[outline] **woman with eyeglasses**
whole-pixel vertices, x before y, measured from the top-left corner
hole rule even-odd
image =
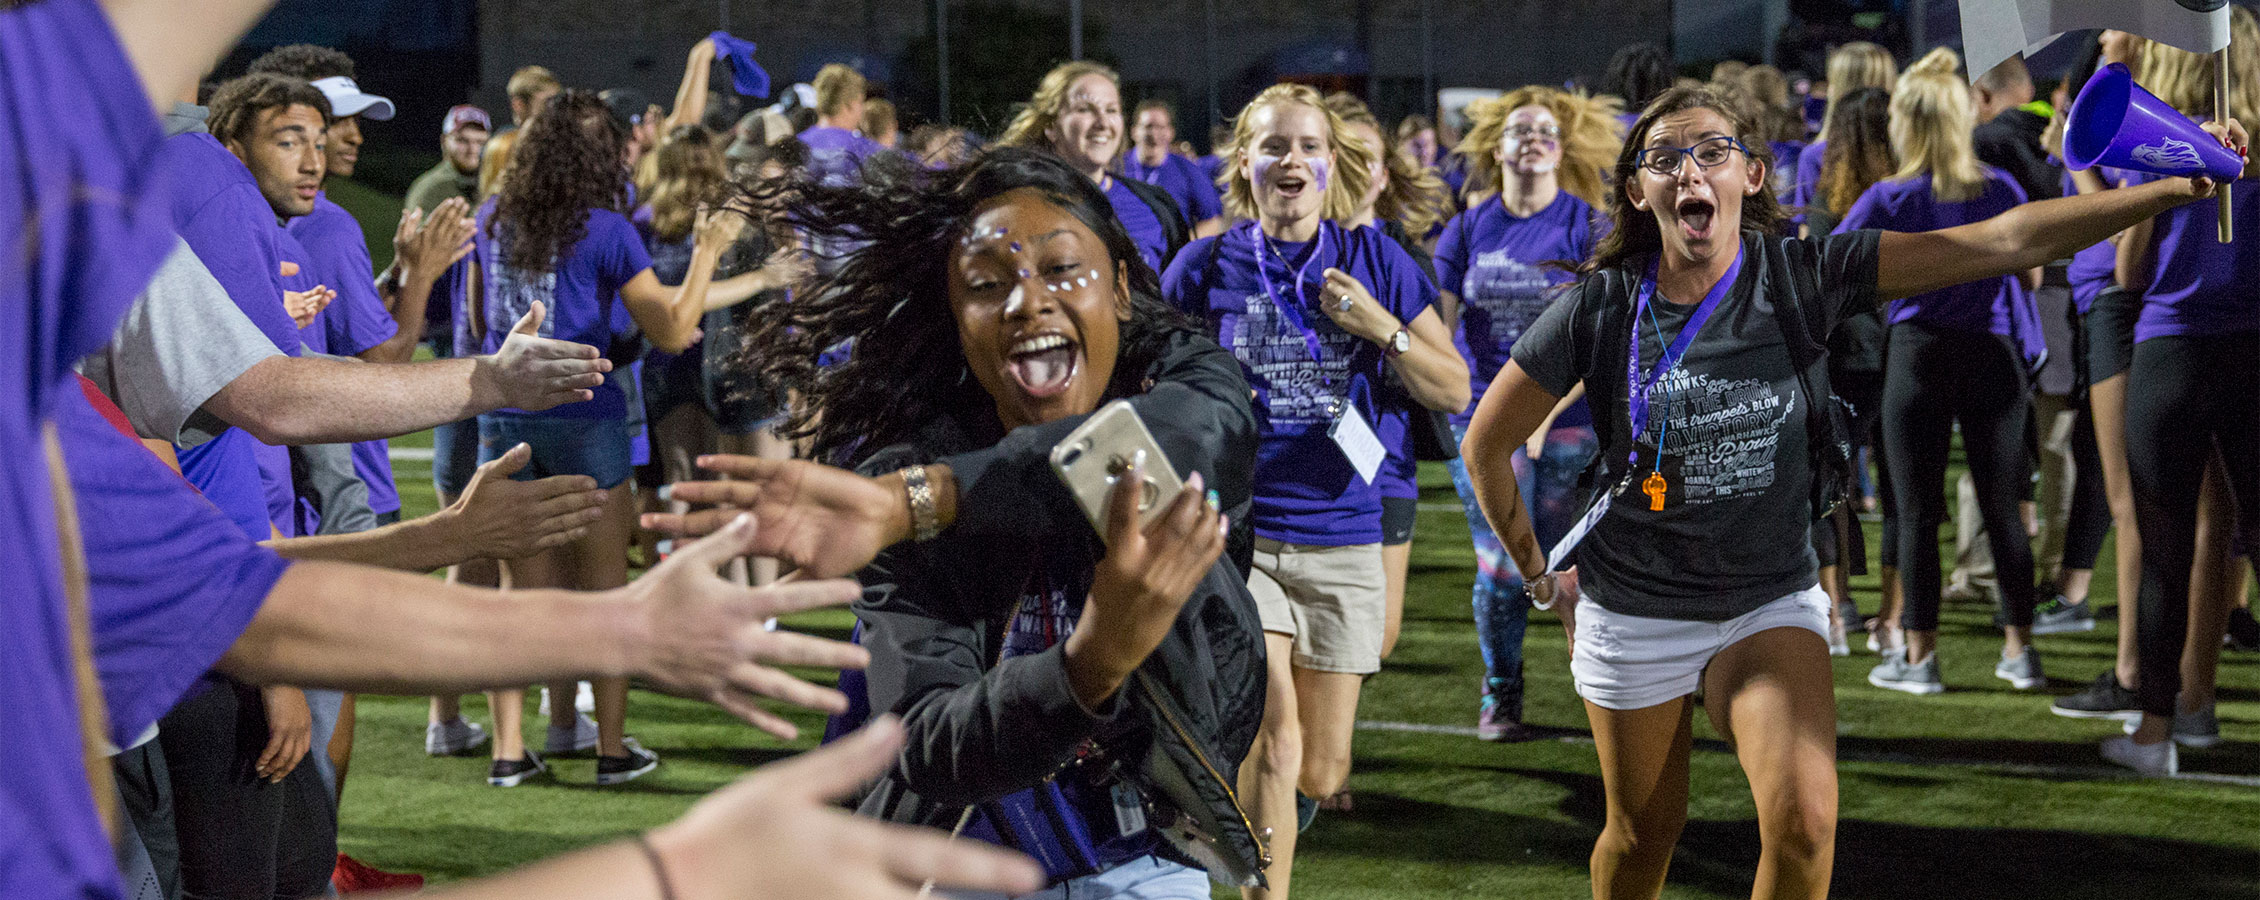
[[[1457,150],[1471,165],[1472,206],[1446,225],[1435,252],[1441,305],[1458,349],[1470,364],[1472,403],[1451,417],[1455,435],[1464,438],[1473,406],[1503,367],[1516,340],[1562,292],[1558,289],[1590,254],[1603,229],[1594,221],[1605,191],[1601,178],[1621,149],[1616,103],[1543,87],[1525,87],[1467,108],[1472,126]],[[1523,740],[1533,736],[1523,725],[1522,648],[1527,619],[1519,571],[1482,515],[1463,459],[1450,464],[1478,555],[1472,604],[1485,673],[1478,713],[1478,738],[1489,741]],[[1589,410],[1574,390],[1510,457],[1521,493],[1529,500],[1539,541],[1549,544],[1568,531],[1579,512],[1578,478],[1597,448]]]
[[[2138,187],[2027,204],[1990,219],[1919,234],[1855,229],[1820,238],[1781,237],[1787,219],[1767,184],[1771,158],[1733,104],[1706,87],[1665,92],[1634,123],[1606,202],[1613,230],[1599,242],[1581,283],[1539,315],[1477,406],[1462,448],[1485,517],[1515,558],[1533,602],[1555,605],[1572,637],[1571,673],[1592,725],[1608,816],[1590,861],[1595,898],[1657,896],[1686,815],[1694,692],[1701,686],[1712,725],[1733,747],[1752,791],[1761,842],[1752,895],[1759,898],[1825,898],[1833,859],[1836,814],[1835,713],[1826,637],[1828,612],[1807,530],[1828,496],[1819,486],[1848,478],[1831,418],[1809,416],[1813,398],[1828,396],[1820,347],[1837,321],[1882,303],[2029,269],[2216,190],[2210,179],[2167,179]],[[1506,461],[1579,383],[1585,386],[1602,448],[1597,511],[1571,554],[1579,591],[1560,591]],[[2220,130],[2242,145],[2242,130],[2230,122]]]
[[[2029,361],[2044,353],[2039,316],[2029,289],[2038,285],[2038,270],[1963,283],[1891,303],[1880,424],[1896,517],[1903,651],[1885,657],[1867,678],[1875,686],[1922,696],[1944,691],[1935,649],[1942,592],[1937,529],[1945,516],[1943,484],[1957,423],[1993,554],[2007,616],[2004,648],[1993,674],[2021,691],[2046,684],[2031,638],[2035,600],[2032,554],[2019,509],[2031,474],[2025,432],[2030,410]],[[1863,229],[1926,230],[1985,220],[2026,202],[2027,196],[2011,175],[1977,162],[1971,138],[1975,115],[1956,52],[1940,47],[1906,71],[1892,96],[1888,132],[1900,168],[1894,177],[1868,187],[1835,228],[1838,235]]]

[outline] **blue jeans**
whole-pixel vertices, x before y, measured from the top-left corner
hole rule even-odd
[[[1482,514],[1463,459],[1449,461],[1454,484],[1462,500],[1478,561],[1472,600],[1479,644],[1487,675],[1487,686],[1520,686],[1522,648],[1529,610],[1519,599],[1521,580],[1519,570]],[[1598,439],[1591,426],[1563,426],[1550,431],[1538,460],[1531,460],[1519,449],[1510,456],[1518,487],[1541,547],[1548,550],[1573,526],[1582,509],[1577,480],[1598,449]],[[1454,425],[1455,437],[1464,440],[1466,427]]]
[[[1211,896],[1210,879],[1202,871],[1148,855],[1100,873],[1070,880],[1030,894],[1021,895],[1015,900],[1208,900]],[[950,894],[956,900],[1005,900],[1002,894]]]
[[[435,490],[443,497],[459,497],[465,490],[478,465],[478,421],[474,418],[437,426],[432,431],[433,455],[432,471]]]

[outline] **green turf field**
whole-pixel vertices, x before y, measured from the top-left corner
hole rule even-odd
[[[2228,778],[2163,782],[2120,777],[2094,751],[2115,725],[2051,716],[2044,694],[2017,694],[1989,674],[2000,643],[1984,606],[1949,606],[1940,641],[1948,693],[1927,699],[1873,689],[1863,680],[1875,657],[1862,653],[1836,661],[1842,786],[1835,895],[1853,898],[2260,898],[2260,657],[2230,653],[2222,661],[2219,715],[2227,743],[2212,751],[2183,751],[2182,770]],[[1463,519],[1441,466],[1426,466],[1404,636],[1386,670],[1371,681],[1360,717],[1376,726],[1358,734],[1353,812],[1323,815],[1303,840],[1296,885],[1301,898],[1585,897],[1585,861],[1602,818],[1602,793],[1581,710],[1571,692],[1562,633],[1549,615],[1536,614],[1528,643],[1529,720],[1561,729],[1559,739],[1506,746],[1412,727],[1472,728],[1480,668],[1467,606],[1473,560]],[[659,771],[625,787],[596,789],[589,759],[560,761],[554,779],[504,791],[484,786],[486,759],[429,759],[420,753],[425,704],[417,698],[363,698],[357,749],[340,825],[342,849],[383,868],[427,873],[439,882],[491,872],[660,824],[746,768],[809,745],[781,744],[702,705],[638,693],[631,706],[631,731],[665,759]],[[1758,850],[1753,810],[1740,772],[1698,714],[1692,809],[1665,897],[1745,898]],[[2091,634],[2040,639],[2053,693],[2069,693],[2109,664],[2114,633],[2108,623]],[[409,515],[430,510],[429,465],[409,461],[396,470]],[[788,621],[790,627],[842,636],[850,620],[842,612]],[[2109,550],[2097,578],[2098,600],[2111,603]],[[1873,578],[1856,582],[1864,610],[1878,605]],[[483,720],[484,702],[472,700],[467,712]]]

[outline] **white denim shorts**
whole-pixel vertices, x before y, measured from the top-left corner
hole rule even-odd
[[[1590,593],[1574,607],[1575,637],[1570,669],[1578,696],[1613,711],[1641,709],[1694,693],[1710,660],[1732,644],[1766,630],[1782,627],[1803,627],[1827,640],[1829,600],[1817,584],[1724,622],[1689,621],[1635,616],[1612,612],[1590,601]]]

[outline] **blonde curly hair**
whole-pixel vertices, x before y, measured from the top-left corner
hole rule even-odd
[[[1119,92],[1120,78],[1116,71],[1102,64],[1089,61],[1073,61],[1057,66],[1044,76],[1028,103],[1017,112],[998,140],[999,145],[1020,147],[1050,151],[1055,150],[1049,132],[1065,111],[1070,100],[1069,91],[1074,83],[1089,75],[1099,75],[1113,83]]]
[[[1346,128],[1347,122],[1324,99],[1316,89],[1302,84],[1276,84],[1259,93],[1234,119],[1231,146],[1222,153],[1227,162],[1217,180],[1228,216],[1236,218],[1258,219],[1252,183],[1243,170],[1255,141],[1252,119],[1257,110],[1275,105],[1300,104],[1316,110],[1326,119],[1329,148],[1335,157],[1320,213],[1326,219],[1346,220],[1355,216],[1370,185],[1370,168],[1378,151]]]
[[[1360,124],[1370,127],[1386,144],[1375,149],[1384,161],[1386,185],[1375,203],[1376,218],[1394,222],[1416,239],[1426,235],[1450,216],[1449,189],[1433,170],[1419,164],[1398,145],[1387,143],[1387,134],[1366,104],[1354,95],[1338,92],[1325,96],[1325,103],[1348,124]]]
[[[1513,111],[1528,106],[1543,106],[1553,115],[1561,129],[1562,164],[1557,170],[1561,188],[1598,209],[1605,203],[1609,192],[1603,175],[1611,169],[1623,145],[1620,98],[1568,92],[1546,86],[1524,86],[1496,98],[1470,104],[1466,109],[1471,125],[1454,151],[1466,160],[1470,171],[1462,191],[1472,207],[1478,198],[1503,190],[1504,169],[1496,157],[1505,133],[1506,122]]]

